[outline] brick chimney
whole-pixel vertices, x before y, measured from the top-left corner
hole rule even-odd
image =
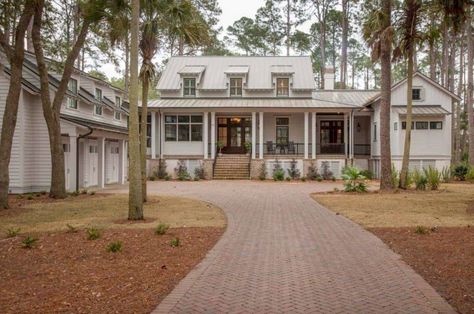
[[[335,82],[335,69],[332,67],[325,67],[324,70],[324,89],[327,90],[334,90]]]

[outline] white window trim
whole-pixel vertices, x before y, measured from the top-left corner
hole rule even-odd
[[[291,87],[290,77],[286,76],[276,76],[275,79],[275,96],[278,98],[289,98],[290,96],[290,85]],[[288,81],[288,94],[286,95],[278,95],[278,80],[281,79],[287,79]]]
[[[164,114],[165,117],[164,121],[166,121],[166,116],[175,116],[176,118],[176,122],[174,123],[170,123],[164,122],[166,128],[166,125],[175,125],[176,127],[176,140],[167,140],[166,138],[166,134],[164,134],[164,140],[165,142],[182,143],[202,143],[204,139],[204,120],[201,121],[203,122],[191,122],[191,117],[194,116],[200,116],[204,119],[203,115],[201,114]],[[178,135],[178,129],[179,129],[178,125],[184,125],[187,124],[189,128],[189,140],[185,141],[179,140]],[[193,125],[201,125],[202,127],[201,141],[193,141],[192,138],[192,130],[191,126]],[[189,122],[187,123],[183,122],[179,123],[178,120],[178,116],[189,116]]]
[[[114,120],[119,121],[121,121],[121,113],[118,111],[114,111]],[[119,117],[118,119],[116,115],[118,112],[119,115],[117,116]]]
[[[229,77],[229,97],[234,98],[242,98],[243,96],[243,89],[244,81],[243,77],[235,76],[237,77]],[[231,84],[232,79],[240,79],[241,81],[241,85],[240,87],[241,91],[241,95],[233,95],[232,96],[231,91],[233,87]]]
[[[93,112],[94,116],[103,117],[103,108],[104,110],[103,106],[102,106],[98,104],[94,104],[93,108]],[[101,107],[101,111],[100,115],[98,112],[97,114],[96,107],[99,106]]]
[[[197,78],[195,77],[183,77],[182,80],[182,87],[183,85],[182,92],[182,96],[185,98],[196,98],[197,94]],[[194,95],[185,95],[185,89],[186,87],[184,82],[188,79],[194,79]]]
[[[420,99],[416,99],[415,101],[412,96],[412,101],[415,102],[420,102],[424,101],[424,90],[423,86],[414,86],[413,85],[412,90],[419,89],[420,91]]]
[[[98,100],[102,101],[103,97],[103,90],[101,88],[97,88],[97,86],[94,91],[94,97],[97,101]],[[97,97],[97,90],[99,90],[101,95],[101,98],[100,99],[98,98]]]

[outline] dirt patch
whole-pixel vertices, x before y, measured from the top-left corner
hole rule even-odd
[[[393,250],[402,256],[402,259],[406,262],[444,297],[451,305],[461,313],[474,313],[474,227],[454,227],[446,228],[440,227],[434,232],[422,235],[414,233],[415,228],[372,228],[368,229],[381,239]]]
[[[0,241],[0,313],[52,313],[63,312],[86,313],[149,313],[198,262],[205,256],[207,251],[214,245],[223,232],[224,228],[207,227],[205,228],[180,228],[170,229],[166,235],[158,236],[150,229],[113,229],[103,230],[101,238],[93,241],[86,239],[86,233],[82,230],[76,233],[39,233],[33,235],[40,239],[34,249],[21,248],[22,236]],[[121,241],[123,245],[122,251],[117,253],[107,252],[106,247],[111,241]],[[170,241],[176,237],[180,239],[181,246],[175,248],[170,246]]]

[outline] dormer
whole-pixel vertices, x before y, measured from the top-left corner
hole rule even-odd
[[[292,78],[295,72],[292,65],[272,65],[271,68],[272,81],[275,87],[275,92],[277,97],[289,97],[290,93],[290,88],[292,85]]]
[[[249,66],[243,65],[231,65],[226,69],[224,73],[226,74],[227,78],[227,85],[229,88],[229,97],[243,97],[243,88],[247,82],[247,78],[249,70]]]
[[[196,97],[196,90],[200,83],[203,74],[204,74],[206,67],[202,65],[187,65],[177,72],[180,76],[181,80],[182,93],[183,97]]]

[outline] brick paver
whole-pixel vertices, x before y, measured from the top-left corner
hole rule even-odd
[[[221,207],[228,217],[228,227],[224,235],[201,263],[187,275],[153,313],[369,313],[455,313],[448,303],[430,286],[379,239],[349,220],[326,209],[310,198],[310,192],[327,189],[332,190],[335,184],[307,183],[276,183],[245,181],[209,181],[205,182],[152,182],[149,186],[150,193],[180,195],[207,200]]]

